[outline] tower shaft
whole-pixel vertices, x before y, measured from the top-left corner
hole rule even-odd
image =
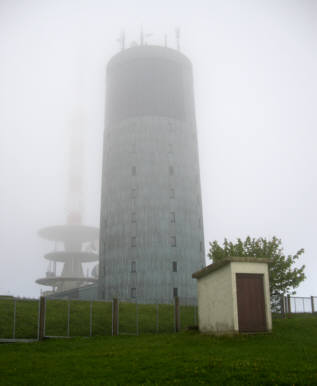
[[[162,47],[143,46],[129,49],[118,54],[110,61],[107,71],[107,96],[102,185],[100,248],[100,265],[99,296],[106,298],[117,296],[124,298],[136,297],[142,301],[169,301],[175,295],[194,299],[196,295],[196,284],[190,275],[204,264],[204,244],[197,139],[195,120],[192,72],[191,64],[185,56],[174,50]]]

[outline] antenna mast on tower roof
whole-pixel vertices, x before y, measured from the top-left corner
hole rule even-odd
[[[177,50],[181,51],[180,50],[180,28],[176,28],[175,30],[176,40]]]
[[[117,40],[117,42],[119,42],[121,50],[122,52],[125,48],[125,31],[123,30],[122,29],[119,37]]]

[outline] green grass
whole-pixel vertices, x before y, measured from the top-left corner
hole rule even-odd
[[[230,337],[216,337],[204,335],[192,331],[170,334],[147,334],[136,336],[77,338],[61,340],[53,339],[27,344],[0,344],[0,385],[57,385],[68,384],[82,385],[173,384],[190,385],[205,384],[224,385],[241,384],[245,385],[264,384],[301,384],[306,385],[317,384],[317,316],[303,318],[299,317],[287,319],[274,320],[273,334],[246,335]]]

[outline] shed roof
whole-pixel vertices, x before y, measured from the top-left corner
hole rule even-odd
[[[198,279],[205,276],[214,271],[215,271],[232,262],[253,263],[265,263],[267,264],[272,262],[272,260],[268,258],[245,257],[244,257],[228,257],[224,259],[215,263],[211,264],[200,270],[195,272],[192,274],[192,278],[194,278]]]

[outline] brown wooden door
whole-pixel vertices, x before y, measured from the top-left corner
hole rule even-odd
[[[263,274],[254,274],[236,273],[237,298],[239,331],[242,332],[254,332],[267,331],[266,321],[264,293]]]

